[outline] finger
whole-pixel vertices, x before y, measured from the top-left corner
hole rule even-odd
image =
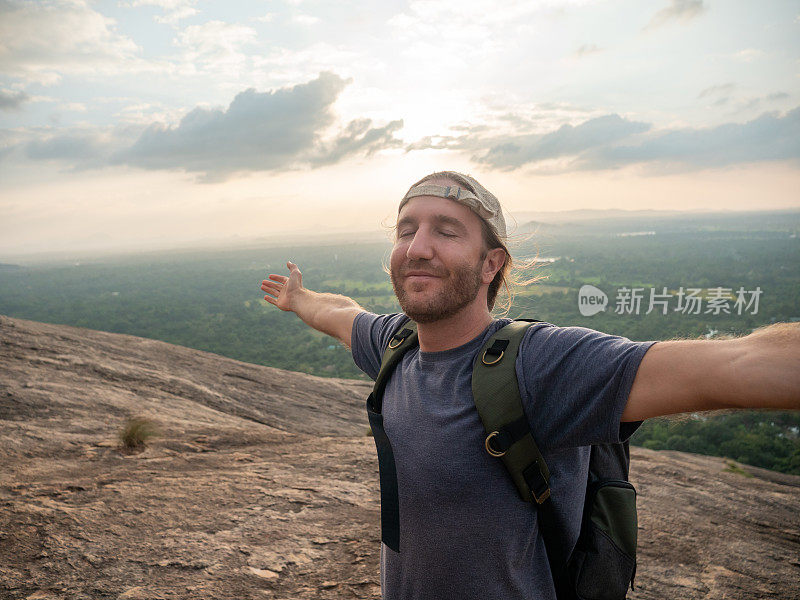
[[[287,261],[287,269],[288,267],[291,272],[297,271],[298,272],[300,271],[297,265],[291,261]]]
[[[286,276],[275,274],[270,274],[269,277],[270,280],[279,282],[284,283],[289,280],[287,276]]]
[[[271,304],[276,305],[277,301],[276,299],[270,296],[264,296],[264,300],[265,300]]]
[[[284,286],[283,285],[268,283],[266,283],[261,286],[262,290],[267,292],[274,293],[276,296]]]

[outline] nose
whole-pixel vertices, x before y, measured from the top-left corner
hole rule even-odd
[[[406,251],[407,257],[412,260],[430,260],[434,255],[431,235],[421,227],[416,232]]]

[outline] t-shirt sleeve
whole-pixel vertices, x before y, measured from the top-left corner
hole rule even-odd
[[[621,418],[639,365],[645,353],[655,342],[634,342],[626,338],[607,334],[581,327],[558,327],[548,323],[530,328],[522,342],[516,365],[517,375],[528,418],[538,443],[552,449],[607,443],[617,443],[629,437],[637,427],[639,423],[621,423]]]
[[[385,315],[378,315],[365,311],[359,313],[354,320],[351,336],[351,346],[353,358],[357,367],[374,380],[377,376],[379,371],[382,357],[391,337],[400,325],[407,317],[401,313],[397,313]]]

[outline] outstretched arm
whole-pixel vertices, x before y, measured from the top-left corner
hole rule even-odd
[[[287,261],[289,276],[270,274],[267,280],[262,281],[261,288],[266,294],[263,299],[283,310],[293,312],[308,325],[317,330],[338,339],[350,348],[353,322],[357,314],[364,310],[352,299],[342,295],[314,292],[302,286],[302,274],[296,264]]]
[[[745,337],[719,341],[689,340],[660,342],[653,345],[646,353],[639,367],[621,421],[636,421],[669,414],[731,408],[800,409],[800,323],[779,323],[758,330]]]

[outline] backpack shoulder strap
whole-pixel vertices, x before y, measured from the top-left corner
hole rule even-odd
[[[536,321],[526,320],[517,320],[505,326],[492,335],[482,348],[473,369],[472,386],[475,404],[487,434],[485,445],[486,451],[491,455],[502,459],[523,500],[541,505],[550,495],[548,468],[531,433],[527,418],[524,413],[516,375],[515,364],[520,344],[527,330]]]
[[[517,380],[515,364],[521,342],[529,327],[537,321],[520,319],[506,325],[489,338],[480,351],[473,369],[472,382],[474,401],[487,434],[484,447],[490,455],[501,458],[522,499],[533,504],[538,513],[540,529],[544,540],[551,572],[559,600],[572,598],[566,568],[568,555],[562,528],[555,510],[549,483],[550,475],[547,465],[534,439],[524,410]]]
[[[394,369],[405,353],[418,343],[416,323],[408,320],[399,327],[390,340],[382,358],[381,366],[372,391],[367,400],[367,412],[371,430],[376,446],[379,465],[381,500],[381,541],[396,552],[400,552],[400,528],[398,483],[393,450],[383,424],[382,405],[384,392],[388,381]]]
[[[402,324],[391,338],[383,355],[379,372],[376,378],[371,397],[373,411],[381,413],[383,394],[387,383],[394,369],[407,351],[417,345],[418,341],[417,324],[409,319]]]

